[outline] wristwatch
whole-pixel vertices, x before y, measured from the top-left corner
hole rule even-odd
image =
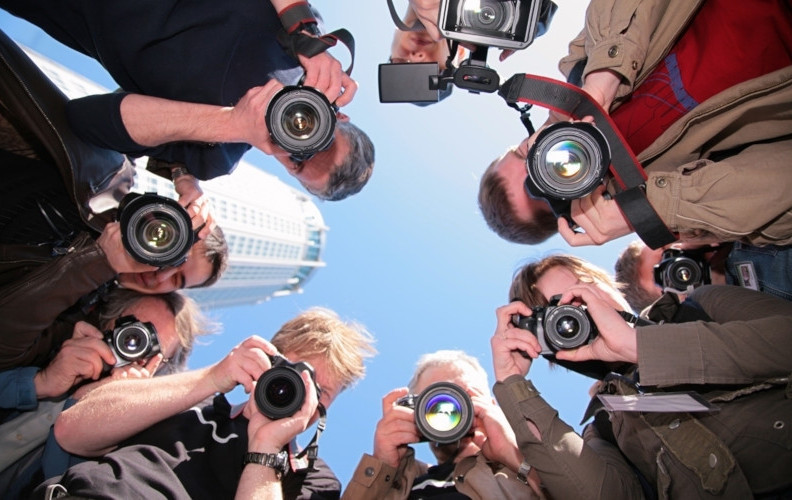
[[[272,468],[275,470],[278,478],[279,478],[288,471],[288,454],[285,450],[278,453],[263,453],[249,452],[244,455],[243,464],[257,464]]]
[[[178,165],[180,166],[177,166],[171,167],[171,179],[174,181],[181,177],[185,175],[189,175],[191,173],[183,166]]]

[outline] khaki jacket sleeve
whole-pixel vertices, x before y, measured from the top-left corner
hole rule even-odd
[[[365,500],[372,499],[399,500],[408,498],[414,479],[426,471],[427,466],[415,460],[413,448],[408,448],[408,451],[402,459],[397,469],[368,454],[364,454],[354,472],[342,495],[342,500]]]
[[[705,242],[742,240],[756,245],[770,244],[787,245],[792,243],[792,171],[789,167],[789,159],[792,155],[792,140],[753,144],[739,153],[720,161],[699,160],[684,164],[672,170],[647,168],[646,197],[672,232],[679,232],[682,239]]]
[[[642,385],[665,386],[687,384],[749,384],[777,377],[789,376],[792,372],[792,303],[767,294],[735,286],[717,285],[697,288],[689,298],[700,306],[712,318],[712,322],[694,322],[637,327],[638,357]]]
[[[75,242],[69,253],[40,266],[21,279],[4,287],[0,295],[0,369],[29,365],[39,352],[38,340],[43,331],[55,321],[56,317],[70,307],[82,296],[94,290],[115,276],[103,252],[87,233],[82,233]]]
[[[578,61],[587,59],[583,75],[584,79],[592,71],[605,70],[613,71],[621,77],[622,83],[617,92],[617,98],[629,94],[632,90],[639,72],[643,68],[651,38],[671,0],[591,0],[587,9],[583,33],[570,43],[570,53],[559,62],[559,68],[566,77]]]
[[[558,413],[542,398],[530,382],[516,375],[494,385],[494,394],[514,430],[520,450],[527,461],[537,470],[544,488],[552,498],[587,498],[629,499],[644,498],[639,481],[617,448],[591,434],[582,437],[558,417]],[[528,426],[528,420],[536,425],[541,435],[541,440],[536,437]]]

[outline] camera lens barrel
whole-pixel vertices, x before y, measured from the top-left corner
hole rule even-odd
[[[526,166],[529,179],[536,187],[538,192],[548,197],[564,200],[576,199],[591,193],[604,179],[610,164],[610,150],[604,136],[594,125],[584,122],[562,122],[551,125],[540,132],[528,155]]]
[[[117,360],[116,367],[151,358],[161,351],[156,329],[152,323],[139,321],[132,316],[120,317],[117,325],[112,332],[105,332],[105,338]]]
[[[294,86],[286,86],[277,93],[269,103],[265,118],[272,140],[283,149],[293,155],[311,155],[326,149],[333,143],[336,120],[335,108],[322,93],[312,87]]]
[[[556,350],[573,349],[588,343],[593,336],[593,324],[586,310],[580,307],[572,305],[562,305],[548,308],[544,318],[544,333],[547,344]]]
[[[293,364],[284,358],[273,355],[271,368],[263,373],[258,380],[255,389],[254,398],[259,411],[272,420],[290,417],[296,413],[302,406],[306,398],[305,386],[300,373],[306,369],[315,377],[313,369],[309,364],[302,362]],[[317,396],[319,392],[317,387]]]
[[[428,441],[440,443],[450,443],[460,440],[469,433],[472,426],[474,414],[472,402],[469,396],[462,388],[455,384],[447,382],[438,382],[427,387],[414,401],[415,422],[419,431]]]
[[[142,194],[130,193],[122,201],[119,206],[119,220],[123,245],[129,254],[138,261],[156,267],[176,266],[183,263],[196,239],[188,212],[174,200],[151,193]]]

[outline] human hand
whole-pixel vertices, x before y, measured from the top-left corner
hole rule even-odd
[[[528,373],[532,360],[538,357],[541,351],[541,347],[536,337],[530,332],[515,326],[512,322],[512,315],[517,314],[525,316],[532,316],[532,310],[522,302],[515,301],[496,309],[497,322],[496,329],[491,339],[491,346],[493,357],[493,363],[496,380],[501,382],[512,375],[517,374],[523,377]]]
[[[251,88],[246,93],[230,111],[229,121],[231,130],[228,137],[234,139],[226,142],[245,142],[259,149],[266,154],[272,155],[283,150],[273,143],[266,122],[266,112],[269,104],[275,94],[283,88],[283,84],[274,79],[272,79],[264,85]]]
[[[378,423],[375,431],[373,456],[396,469],[407,451],[407,444],[420,442],[420,436],[414,418],[414,411],[407,407],[399,405],[395,402],[400,398],[406,396],[409,392],[407,388],[399,388],[391,391],[383,397],[382,402],[383,416]]]
[[[208,379],[213,385],[216,391],[226,393],[232,390],[238,385],[242,385],[246,393],[251,393],[255,387],[255,383],[264,372],[271,368],[271,363],[268,355],[277,355],[278,351],[271,343],[258,336],[253,335],[232,349],[230,353],[208,370]]]
[[[330,102],[342,107],[351,102],[359,85],[343,69],[340,62],[326,52],[324,52],[310,58],[300,55],[298,60],[305,71],[305,78],[303,85],[315,88],[324,94]]]
[[[75,325],[72,337],[65,341],[53,360],[33,377],[37,395],[39,399],[63,395],[76,385],[86,380],[97,380],[103,372],[105,363],[111,366],[115,364],[116,360],[109,346],[104,342],[102,332],[84,321],[79,321]]]
[[[586,77],[582,89],[586,92],[608,113],[611,106],[616,95],[620,81],[619,75],[606,69],[591,72]]]
[[[485,457],[492,461],[500,463],[514,469],[518,469],[522,460],[522,456],[517,446],[516,438],[512,428],[500,407],[495,404],[490,396],[474,390],[470,394],[473,404],[475,417],[473,431],[474,431],[473,440]]]
[[[191,217],[193,231],[200,229],[198,233],[198,239],[205,239],[217,224],[212,214],[210,199],[203,193],[198,180],[193,176],[188,174],[179,176],[173,181],[175,190],[179,196],[178,203],[187,210]]]
[[[303,370],[300,375],[305,385],[305,399],[300,409],[290,417],[272,420],[258,411],[255,400],[255,393],[252,394],[247,404],[256,410],[250,412],[250,419],[248,427],[248,450],[252,452],[274,453],[279,451],[295,437],[306,430],[312,422],[319,403],[316,391],[311,389],[314,385],[313,379],[307,370]]]
[[[139,273],[153,271],[157,271],[156,267],[141,263],[135,260],[125,249],[122,241],[120,223],[116,222],[109,222],[105,226],[97,241],[96,239],[97,244],[103,252],[107,261],[110,266],[117,274],[126,273]]]
[[[579,199],[571,200],[571,216],[574,221],[584,232],[577,232],[571,228],[566,219],[562,217],[558,219],[558,232],[570,246],[600,245],[631,233],[632,230],[615,200],[604,197],[605,186],[599,186],[591,194]]]
[[[558,304],[577,303],[584,303],[599,332],[596,338],[589,344],[574,349],[557,351],[556,355],[557,359],[577,362],[595,359],[605,361],[622,361],[637,363],[637,336],[635,331],[616,310],[601,295],[602,291],[592,284],[581,283],[571,287],[562,294]]]

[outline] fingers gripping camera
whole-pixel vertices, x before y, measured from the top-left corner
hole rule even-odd
[[[474,414],[473,405],[469,396],[462,388],[455,384],[447,382],[438,382],[429,386],[418,395],[411,394],[399,399],[396,404],[414,409],[415,423],[424,440],[443,444],[455,442],[463,438],[471,431]]]
[[[585,306],[577,306],[569,304],[558,305],[559,296],[554,296],[547,307],[533,307],[531,316],[513,315],[512,322],[515,326],[527,330],[536,336],[542,349],[541,355],[554,357],[557,351],[577,348],[592,342],[598,334],[597,328],[587,311]]]
[[[110,347],[117,361],[114,367],[124,366],[136,362],[147,360],[162,352],[155,327],[151,322],[141,322],[134,316],[130,315],[119,318],[114,329],[104,333],[104,339]]]
[[[306,397],[305,386],[301,377],[301,372],[306,370],[310,373],[318,399],[321,395],[321,389],[316,382],[315,372],[312,366],[306,362],[299,362],[293,363],[281,356],[270,356],[272,366],[260,376],[256,385],[254,397],[259,411],[264,415],[273,420],[291,417],[302,407]]]

